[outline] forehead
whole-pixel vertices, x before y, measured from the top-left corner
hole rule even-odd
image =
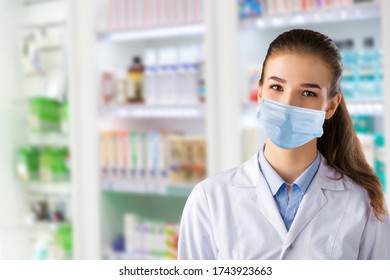
[[[287,53],[282,53],[280,54],[274,54],[268,58],[264,71],[264,80],[266,81],[269,77],[274,76],[284,79],[289,83],[316,83],[321,86],[329,86],[331,81],[331,72],[327,64],[318,56],[305,54]]]

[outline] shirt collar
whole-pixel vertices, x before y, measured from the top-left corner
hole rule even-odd
[[[273,195],[277,193],[279,189],[285,182],[273,168],[266,159],[264,155],[264,149],[265,145],[259,150],[259,167],[268,184]],[[317,157],[312,163],[293,183],[299,187],[302,191],[304,195],[305,194],[320,165],[321,159],[320,153],[317,150]]]

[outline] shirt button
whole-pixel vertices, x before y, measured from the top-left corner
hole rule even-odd
[[[292,250],[294,246],[292,244],[287,248],[291,250],[291,248]]]

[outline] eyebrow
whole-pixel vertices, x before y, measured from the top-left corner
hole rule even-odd
[[[303,83],[299,86],[307,88],[316,88],[321,89],[321,88],[318,84],[310,83]],[[268,80],[272,80],[285,84],[286,82],[287,81],[279,77],[275,76],[271,76]]]
[[[271,76],[268,80],[274,80],[281,83],[286,83],[286,80],[283,79],[275,76]]]

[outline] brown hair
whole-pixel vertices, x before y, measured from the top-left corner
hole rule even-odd
[[[347,109],[344,99],[343,97],[333,116],[323,124],[324,134],[317,140],[317,148],[326,159],[329,165],[335,169],[343,175],[346,175],[363,188],[367,190],[371,202],[370,204],[377,219],[382,220],[382,216],[387,215],[381,183],[374,170],[367,162],[359,140],[354,130],[353,124]],[[340,83],[343,67],[340,53],[334,42],[327,36],[311,30],[294,29],[287,32],[280,34],[269,46],[263,65],[263,69],[261,74],[260,83],[263,81],[263,73],[267,62],[270,56],[277,54],[289,52],[319,56],[328,66],[332,75],[332,79],[329,94],[329,99],[342,92]]]

